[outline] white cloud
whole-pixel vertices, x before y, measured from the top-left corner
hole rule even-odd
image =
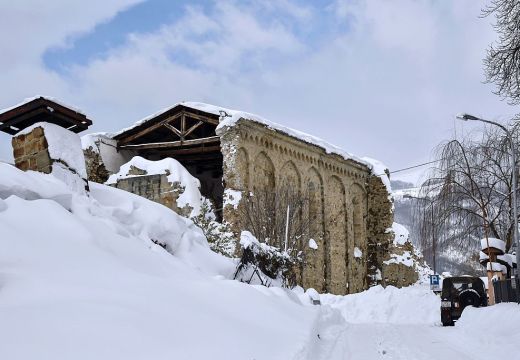
[[[49,92],[81,107],[95,120],[95,130],[113,130],[125,126],[143,116],[181,100],[199,100],[247,110],[325,138],[353,152],[381,159],[394,169],[427,160],[431,148],[441,140],[452,135],[453,115],[461,111],[473,111],[490,117],[515,111],[502,104],[491,94],[489,86],[482,85],[481,61],[486,47],[495,37],[488,20],[478,19],[482,2],[471,0],[444,2],[401,0],[393,2],[374,0],[365,2],[337,1],[329,8],[335,12],[340,31],[318,34],[319,42],[309,43],[302,32],[295,30],[296,23],[311,28],[320,27],[318,9],[287,0],[262,2],[252,0],[252,6],[230,1],[215,3],[211,10],[190,6],[179,21],[145,34],[133,33],[125,44],[82,66],[73,66],[67,74],[58,75],[42,68],[40,64],[42,51],[47,47],[65,44],[68,37],[76,31],[88,31],[87,25],[66,29],[42,37],[45,43],[38,52],[22,56],[32,65],[15,67],[13,72],[0,74],[1,81],[8,79],[15,85],[12,90],[0,89],[6,106],[21,99],[20,94]],[[117,11],[91,17],[91,27]]]

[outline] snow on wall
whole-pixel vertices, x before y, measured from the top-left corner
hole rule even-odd
[[[48,151],[51,159],[64,161],[66,164],[83,178],[86,179],[87,175],[85,166],[85,162],[83,154],[81,150],[81,141],[78,135],[60,126],[45,122],[35,123],[35,124],[20,131],[17,135],[27,134],[38,127],[43,128],[45,137],[47,139],[48,147]]]
[[[117,173],[123,164],[129,161],[133,155],[131,151],[125,150],[117,151],[117,142],[112,137],[110,133],[99,132],[83,135],[81,139],[82,150],[90,149],[99,154],[106,169],[111,173]]]
[[[131,175],[130,172],[131,167],[135,167],[142,170],[146,171],[146,175],[157,175],[166,174],[169,183],[178,183],[184,190],[177,199],[177,204],[179,208],[183,208],[188,205],[193,209],[191,213],[190,217],[197,216],[200,212],[204,200],[200,192],[200,181],[194,177],[176,160],[172,158],[167,158],[157,161],[153,161],[145,159],[139,156],[135,156],[128,162],[121,166],[119,171],[109,177],[106,184],[115,184],[120,179],[142,176],[143,175]]]
[[[391,228],[386,230],[388,232],[392,231],[394,234],[394,238],[393,243],[396,245],[403,245],[407,242],[409,241],[409,232],[406,228],[406,227],[398,223],[394,222]]]

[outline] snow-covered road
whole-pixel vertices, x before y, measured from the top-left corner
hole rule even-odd
[[[460,336],[460,330],[455,328],[443,328],[439,326],[425,325],[368,324],[350,324],[339,331],[335,329],[332,333],[320,335],[322,344],[319,359],[341,360],[345,359],[354,360],[390,359],[417,360],[451,359],[466,360],[489,359],[489,351],[482,352],[481,346],[475,347],[475,343],[471,339]]]
[[[322,295],[323,306],[320,318],[315,328],[315,338],[311,339],[305,355],[296,358],[319,360],[367,360],[386,359],[427,360],[442,359],[473,360],[495,358],[514,359],[516,354],[515,346],[520,340],[520,332],[517,328],[520,321],[520,306],[516,304],[501,304],[491,307],[465,310],[461,319],[454,327],[441,327],[439,315],[439,298],[431,293],[425,286],[415,286],[402,289],[390,288],[373,288],[363,293],[341,297]]]

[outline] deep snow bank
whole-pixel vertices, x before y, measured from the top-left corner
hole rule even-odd
[[[235,267],[230,260],[211,252],[200,230],[189,220],[182,218],[163,206],[114,188],[92,183],[90,197],[70,192],[65,185],[51,175],[21,171],[7,164],[0,165],[0,359],[221,359],[291,359],[309,338],[317,313],[317,307],[303,306],[297,296],[280,289],[261,289],[225,279]]]
[[[431,292],[427,286],[420,285],[416,285],[399,289],[392,286],[385,287],[379,286],[373,287],[366,291],[356,294],[341,296],[326,294],[320,295],[322,304],[330,306],[339,309],[347,322],[352,323],[382,323],[405,324],[434,324],[439,322],[440,317],[439,312],[440,306],[440,302],[439,298]]]
[[[510,343],[513,339],[520,340],[520,305],[513,303],[503,303],[483,308],[474,308],[472,307],[464,309],[461,318],[457,321],[455,326],[471,336],[481,340],[484,344],[492,342],[495,343]]]

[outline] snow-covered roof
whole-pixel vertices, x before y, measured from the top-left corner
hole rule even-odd
[[[131,126],[124,129],[114,134],[114,138],[122,134],[138,127],[164,113],[172,110],[177,107],[181,106],[192,109],[219,116],[220,122],[216,129],[217,134],[224,132],[226,128],[230,128],[236,125],[240,119],[246,119],[264,125],[269,128],[279,131],[299,140],[316,146],[323,149],[326,153],[338,155],[347,160],[351,160],[366,166],[370,169],[373,174],[379,176],[387,188],[390,193],[391,191],[390,183],[385,171],[386,167],[379,161],[366,157],[360,158],[340,148],[317,137],[285,126],[266,119],[258,115],[242,111],[230,109],[205,103],[197,102],[179,102],[170,107],[164,109],[146,117],[138,121]]]
[[[2,114],[35,100],[40,99],[48,100],[74,111],[75,112],[84,115],[86,115],[82,110],[74,106],[72,106],[61,101],[53,97],[40,95],[35,95],[35,96],[27,98],[26,98],[21,102],[8,108],[0,109],[0,114]]]

